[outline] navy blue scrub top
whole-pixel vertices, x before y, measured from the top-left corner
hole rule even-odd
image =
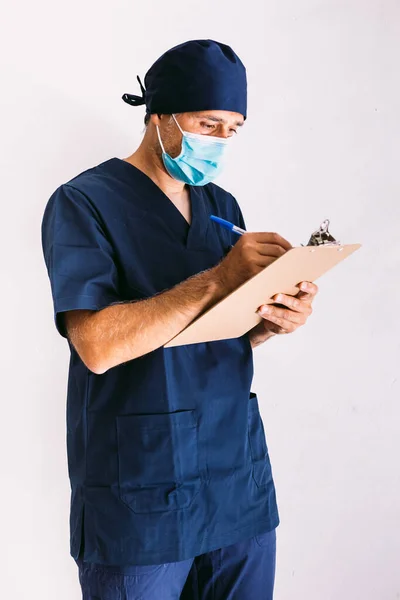
[[[274,484],[257,395],[250,391],[253,374],[253,356],[247,333],[238,338],[167,348],[160,348],[96,375],[87,368],[68,339],[70,358],[67,395],[67,441],[68,467],[71,484],[70,553],[76,559],[81,551],[85,561],[114,565],[147,565],[184,560],[270,530],[279,524]],[[42,245],[52,290],[55,324],[60,334],[66,337],[62,313],[74,309],[100,310],[113,303],[145,299],[217,264],[240,237],[214,223],[209,218],[212,213],[246,228],[236,198],[213,183],[200,187],[189,186],[192,214],[190,225],[172,202],[146,174],[122,159],[111,158],[61,185],[48,200],[42,222]]]

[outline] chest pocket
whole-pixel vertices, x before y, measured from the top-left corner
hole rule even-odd
[[[117,430],[119,477],[119,490],[121,499],[134,513],[146,513],[170,511],[187,508],[200,490],[201,484],[198,462],[198,427],[195,409],[175,412],[145,415],[122,415],[117,417]]]
[[[249,406],[248,411],[248,427],[249,445],[251,453],[253,478],[259,488],[270,483],[272,478],[270,461],[266,442],[264,429],[259,409],[257,396],[254,392],[250,392]]]

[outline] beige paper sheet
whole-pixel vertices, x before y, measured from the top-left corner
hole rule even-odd
[[[194,320],[182,331],[163,346],[168,347],[240,337],[263,319],[255,312],[263,304],[273,304],[272,296],[280,292],[294,296],[299,292],[298,284],[303,281],[309,281],[313,282],[344,259],[361,247],[362,244],[330,245],[296,247],[289,250],[282,256],[246,282]]]

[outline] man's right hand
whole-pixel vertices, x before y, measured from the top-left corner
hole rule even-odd
[[[260,232],[245,232],[223,260],[217,266],[216,270],[227,293],[229,293],[272,263],[293,247],[286,239],[276,233]]]

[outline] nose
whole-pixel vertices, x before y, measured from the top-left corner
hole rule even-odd
[[[218,137],[225,138],[229,138],[236,134],[232,133],[228,125],[221,125],[221,129],[215,133],[215,136]]]

